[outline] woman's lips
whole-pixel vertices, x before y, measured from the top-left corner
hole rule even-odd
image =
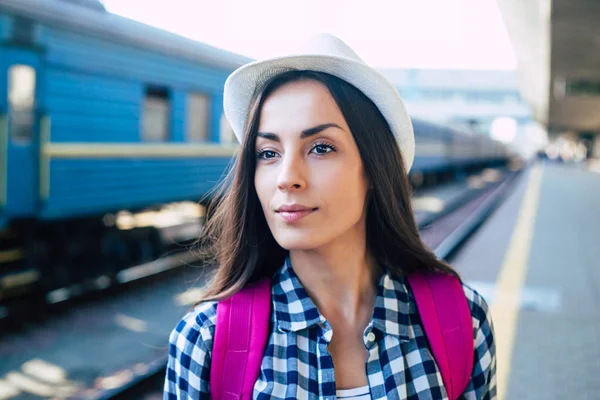
[[[284,220],[284,221],[289,223],[298,221],[312,213],[316,211],[318,209],[302,209],[304,210],[292,211],[281,211],[277,212],[277,215]]]

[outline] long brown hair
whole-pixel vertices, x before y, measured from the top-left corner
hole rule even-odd
[[[289,82],[306,79],[318,81],[327,87],[341,111],[355,139],[367,177],[372,187],[368,194],[366,222],[367,248],[378,264],[397,277],[417,271],[436,271],[458,275],[451,267],[436,257],[421,240],[411,205],[411,189],[401,153],[388,124],[374,103],[359,90],[347,82],[329,74],[311,71],[290,71],[281,74],[267,81],[256,93],[248,116],[242,148],[229,173],[216,192],[208,208],[202,243],[206,248],[211,261],[219,266],[204,295],[204,300],[217,300],[228,297],[241,289],[245,284],[271,275],[284,263],[287,251],[278,245],[269,229],[254,186],[256,159],[255,143],[262,106],[267,97],[276,89]]]

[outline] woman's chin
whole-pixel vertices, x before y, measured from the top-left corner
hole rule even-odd
[[[316,248],[322,245],[320,238],[315,237],[315,235],[301,234],[290,234],[286,233],[284,234],[276,235],[275,238],[279,245],[283,248],[289,251],[296,250],[308,250]]]

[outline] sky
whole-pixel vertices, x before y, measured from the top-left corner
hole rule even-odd
[[[312,34],[325,32],[338,36],[354,49],[365,62],[378,68],[469,69],[516,70],[516,59],[495,0],[303,0],[299,1],[271,0],[101,0],[108,11],[240,54],[259,59],[283,54],[286,48],[296,45]]]

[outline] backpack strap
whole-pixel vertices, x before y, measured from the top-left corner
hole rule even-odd
[[[435,359],[440,369],[443,381],[449,396],[450,400],[455,400],[463,393],[469,382],[473,367],[474,349],[474,341],[472,319],[469,306],[459,278],[445,274],[435,273],[437,274],[414,274],[408,277],[422,322]]]
[[[210,390],[212,399],[221,400],[247,400],[252,399],[253,387],[259,375],[262,360],[268,338],[271,306],[271,291],[269,279],[264,279],[254,284],[248,285],[243,289],[229,298],[222,300],[218,303],[210,373]]]
[[[259,374],[262,359],[268,338],[271,305],[270,280],[265,279],[243,289],[229,298],[220,301],[218,305],[210,374],[211,399],[220,400],[248,400],[252,398],[253,386]],[[463,393],[469,383],[473,365],[474,343],[472,323],[470,309],[460,281],[455,276],[440,274],[413,274],[408,278],[426,334],[450,399],[455,400]]]

